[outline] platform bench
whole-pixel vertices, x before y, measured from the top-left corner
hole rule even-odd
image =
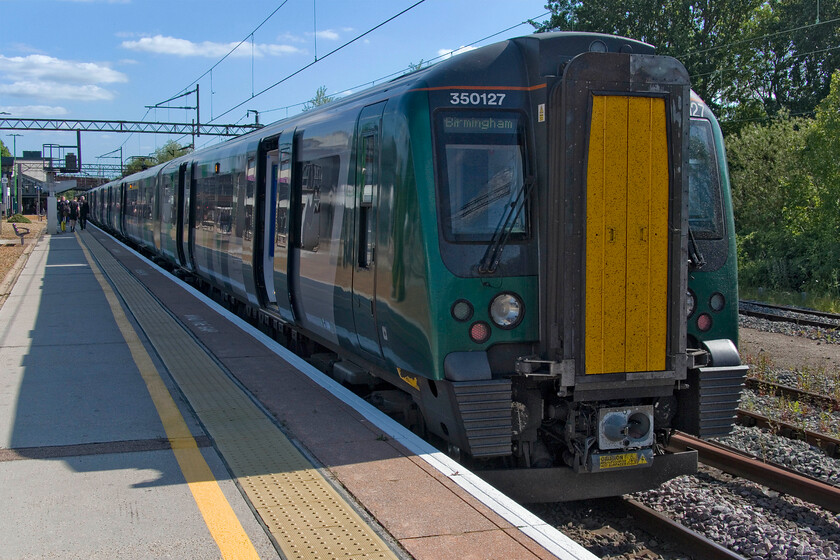
[[[12,225],[15,233],[20,239],[22,246],[24,243],[24,237],[30,233],[30,229],[25,227],[21,227],[17,226],[14,222]]]

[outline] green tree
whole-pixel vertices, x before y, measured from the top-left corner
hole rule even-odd
[[[840,152],[840,70],[836,70],[832,76],[827,97],[818,105],[812,127],[808,129],[805,139],[805,148],[802,159],[802,167],[807,168],[813,181],[816,204],[816,209],[812,218],[809,222],[810,227],[809,236],[811,241],[806,254],[811,275],[811,286],[823,292],[840,293],[840,209],[840,161],[837,156]]]
[[[840,41],[840,0],[771,0],[756,9],[753,16],[744,26],[745,41],[734,47],[738,52],[738,66],[731,74],[730,97],[733,103],[740,105],[748,101],[761,103],[766,114],[772,117],[784,108],[793,115],[812,114],[819,102],[829,94],[832,71],[840,67],[840,50],[836,49]]]
[[[727,138],[727,153],[732,185],[732,195],[736,218],[736,231],[746,233],[788,223],[796,216],[790,215],[791,209],[808,205],[808,197],[803,191],[802,185],[807,174],[800,164],[809,122],[802,118],[793,118],[783,115],[768,125],[753,123],[746,126],[738,133]]]
[[[727,152],[732,184],[732,196],[736,219],[736,229],[739,245],[739,274],[744,285],[765,286],[788,290],[798,290],[812,280],[807,256],[817,203],[811,175],[800,164],[811,122],[807,119],[790,117],[783,114],[769,124],[751,123],[727,139]]]
[[[191,152],[192,148],[188,146],[181,146],[177,141],[170,140],[161,147],[156,150],[153,155],[156,164],[163,163],[165,162],[187,154]]]
[[[650,43],[657,48],[658,53],[675,57],[685,65],[691,77],[693,89],[716,111],[727,101],[720,96],[727,85],[726,78],[717,70],[735,65],[735,55],[729,45],[743,38],[742,26],[763,0],[734,0],[726,2],[666,1],[646,0],[585,2],[573,0],[552,0],[546,6],[552,13],[550,19],[537,25],[537,31],[559,30],[599,32],[620,35]]]
[[[12,157],[12,155],[10,151],[2,141],[0,141],[0,156],[5,157]]]
[[[784,109],[793,115],[811,114],[819,102],[828,95],[831,73],[840,66],[840,0],[736,0],[721,2],[631,0],[627,2],[612,0],[585,3],[578,0],[551,0],[547,6],[552,13],[549,20],[536,24],[538,31],[557,30],[594,31],[621,35],[645,41],[657,47],[658,53],[677,57],[688,69],[694,89],[724,121],[737,121],[726,126],[727,133],[735,130],[744,123],[776,115]]]
[[[190,146],[182,146],[177,142],[170,140],[151,154],[147,156],[135,156],[125,165],[123,177],[149,168],[154,166],[187,154],[193,150]]]
[[[336,97],[327,95],[326,93],[327,87],[322,85],[317,90],[315,96],[306,103],[303,108],[303,111],[309,111],[315,107],[329,103],[336,99]]]
[[[124,166],[123,176],[127,176],[144,170],[154,166],[156,163],[153,156],[133,156]]]

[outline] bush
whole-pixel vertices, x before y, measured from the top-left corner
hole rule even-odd
[[[11,216],[7,219],[7,223],[31,223],[31,220],[27,218],[21,214],[18,213]]]

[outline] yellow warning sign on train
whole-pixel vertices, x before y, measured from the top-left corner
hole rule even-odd
[[[600,470],[648,465],[649,461],[643,453],[635,452],[627,453],[609,455],[602,455],[598,457],[599,462],[598,466]]]

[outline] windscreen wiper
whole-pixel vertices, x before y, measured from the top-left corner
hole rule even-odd
[[[691,227],[690,224],[688,229],[689,239],[689,266],[694,270],[702,269],[706,263],[705,259],[700,251]]]
[[[523,186],[519,191],[516,198],[509,206],[509,211],[503,216],[492,237],[486,251],[479,264],[478,271],[481,274],[491,274],[495,272],[501,259],[501,254],[504,247],[512,232],[513,227],[522,211],[535,182],[532,177],[526,177]]]

